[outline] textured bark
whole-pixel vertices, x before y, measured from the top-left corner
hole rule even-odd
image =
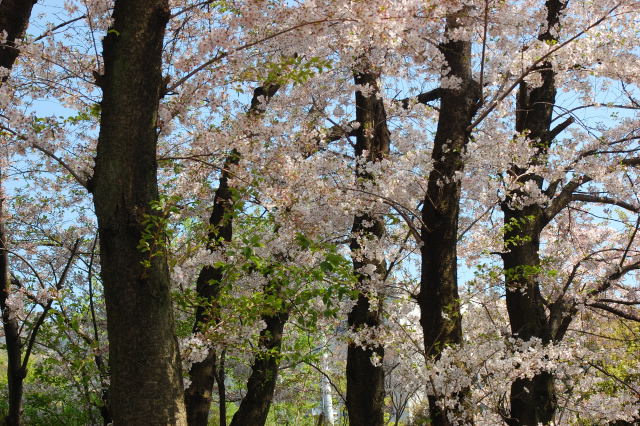
[[[258,343],[259,352],[255,356],[251,371],[252,371],[247,383],[247,392],[242,401],[238,410],[233,417],[231,426],[238,426],[253,425],[257,426],[265,424],[275,389],[280,359],[280,352],[284,327],[289,317],[288,311],[284,309],[277,311],[272,314],[261,316],[267,326],[261,331]],[[266,293],[279,294],[278,283],[272,283]]]
[[[371,361],[372,356],[384,359],[384,348],[380,346],[370,346],[365,349],[350,342],[348,346],[346,374],[347,382],[346,404],[351,425],[384,425],[384,371],[382,365],[374,366]],[[356,184],[371,180],[372,176],[366,171],[366,163],[383,160],[389,153],[390,137],[383,100],[379,96],[380,90],[378,84],[379,75],[368,61],[362,60],[354,76],[355,84],[366,85],[372,89],[372,93],[365,97],[359,90],[355,93],[356,120],[360,125],[356,134],[355,156],[359,159],[364,156],[365,163],[356,165]],[[353,264],[360,288],[360,293],[354,306],[348,316],[349,327],[356,331],[364,327],[377,327],[381,325],[382,317],[382,297],[378,301],[371,300],[367,289],[372,278],[358,270],[371,263],[376,266],[374,280],[384,277],[386,272],[384,262],[367,255],[366,250],[362,250],[360,241],[377,240],[383,237],[385,229],[383,220],[373,212],[364,212],[354,217],[351,245]]]
[[[532,205],[521,208],[512,208],[512,201],[520,192],[515,191],[507,195],[502,207],[505,223],[503,263],[505,272],[506,302],[512,333],[521,339],[539,338],[546,344],[561,338],[568,325],[567,320],[555,321],[555,317],[572,318],[559,300],[551,309],[558,310],[560,315],[547,317],[538,279],[541,268],[539,253],[541,232],[550,219],[540,205]],[[525,81],[520,84],[517,98],[516,131],[527,134],[536,150],[530,161],[532,166],[546,161],[546,155],[552,141],[551,122],[556,93],[555,73],[550,62],[544,62],[537,71],[542,79],[542,85],[531,89]],[[518,379],[512,384],[510,394],[511,405],[510,416],[507,422],[511,425],[536,425],[549,422],[553,419],[557,403],[553,374],[543,372],[531,378]],[[538,37],[540,41],[549,42],[558,41],[552,34],[554,27],[558,25],[561,13],[567,2],[550,0],[545,3],[547,14],[546,28]],[[521,183],[534,182],[542,191],[544,183],[542,177],[532,174],[526,174],[526,170],[514,166],[510,171],[511,175],[518,176]]]
[[[226,416],[224,374],[224,365],[217,365],[218,357],[213,347],[203,361],[193,364],[189,372],[191,384],[185,392],[185,401],[189,426],[206,426],[212,400],[213,384],[217,383],[220,402],[220,426],[226,426]],[[214,204],[209,221],[208,250],[213,251],[220,247],[222,243],[231,241],[233,234],[233,220],[234,210],[233,189],[229,187],[230,170],[228,169],[239,162],[239,153],[234,150],[226,159],[220,179],[219,185],[214,197]],[[193,329],[194,333],[204,332],[211,324],[220,322],[218,300],[224,285],[223,280],[223,269],[208,265],[201,270],[197,280],[196,292],[199,298],[204,301],[196,310],[195,321]],[[264,103],[279,90],[279,85],[268,84],[254,89],[248,116],[258,115],[263,112]]]
[[[5,194],[2,189],[4,171],[0,168],[0,308],[2,312],[2,318],[7,357],[8,405],[8,412],[4,419],[6,425],[15,426],[20,425],[23,390],[23,381],[26,375],[26,371],[22,366],[22,343],[19,333],[19,325],[6,303],[11,290],[11,279],[8,255],[8,237],[4,220],[5,216],[4,209]],[[7,32],[6,42],[0,46],[0,67],[10,70],[13,66],[19,54],[19,50],[15,46],[15,42],[23,36],[28,24],[35,1],[15,0],[2,0],[0,4],[0,33]],[[7,81],[8,74],[0,79],[0,85]]]
[[[457,176],[464,168],[463,157],[469,138],[469,126],[477,108],[480,91],[479,84],[472,78],[471,57],[471,43],[467,41],[449,41],[439,47],[444,55],[449,71],[447,75],[461,79],[460,87],[453,89],[442,89],[440,113],[432,154],[433,168],[428,177],[427,192],[423,203],[421,236],[424,243],[421,249],[421,287],[417,299],[421,312],[420,322],[423,329],[424,342],[426,357],[438,360],[445,346],[462,344],[462,329],[457,278],[457,235],[461,184]],[[430,396],[429,401],[431,421],[433,425],[448,425],[447,412],[438,408],[436,396]],[[446,32],[450,33],[464,23],[464,8],[460,15],[447,17]],[[458,396],[463,404],[465,391]]]
[[[156,151],[157,145],[157,110],[163,86],[161,70],[163,36],[169,16],[168,0],[116,0],[113,13],[114,23],[103,42],[105,73],[100,80],[104,98],[101,103],[101,122],[94,177],[89,187],[93,190],[100,240],[101,270],[104,286],[109,340],[111,384],[110,392],[112,416],[115,425],[185,425],[186,421],[178,346],[174,331],[169,275],[163,238],[163,213],[150,208],[158,198]],[[154,237],[148,252],[137,247],[145,235]]]

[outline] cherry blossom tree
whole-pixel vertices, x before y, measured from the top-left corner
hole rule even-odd
[[[21,38],[20,58],[2,84],[2,138],[9,162],[3,163],[2,251],[11,274],[4,274],[3,315],[23,300],[35,311],[4,322],[8,351],[11,331],[25,323],[17,338],[39,328],[44,339],[64,345],[30,343],[39,361],[63,357],[69,347],[83,347],[91,364],[90,392],[77,388],[76,395],[104,393],[89,406],[108,408],[104,421],[206,424],[217,409],[220,424],[226,424],[228,407],[238,406],[231,424],[265,424],[314,406],[329,386],[351,424],[384,424],[386,415],[398,424],[425,417],[433,424],[625,424],[638,419],[637,332],[638,126],[637,1],[388,1],[307,0],[296,2],[245,0],[214,2],[160,0],[152,2],[69,1],[49,8],[34,21],[45,29],[41,37],[21,28],[0,54]],[[100,315],[103,283],[108,327]],[[76,303],[88,289],[91,308]],[[61,112],[46,112],[40,105],[54,103]],[[88,312],[92,320],[79,321],[77,312]],[[39,200],[55,200],[56,206],[39,205]],[[36,236],[41,245],[22,241]]]
[[[19,425],[22,403],[23,383],[26,373],[26,368],[37,331],[37,327],[32,330],[24,357],[22,353],[24,344],[20,335],[19,316],[18,318],[19,302],[13,288],[13,282],[9,260],[9,243],[10,239],[6,227],[6,195],[4,191],[5,179],[8,167],[8,154],[3,152],[0,161],[0,305],[2,315],[5,343],[7,348],[8,364],[7,368],[9,401],[9,408],[5,420],[7,425]],[[0,30],[3,35],[3,43],[0,47],[0,68],[4,74],[0,77],[0,89],[8,95],[7,86],[8,74],[11,70],[19,54],[19,45],[28,24],[34,2],[16,2],[10,1],[0,4]],[[43,312],[40,322],[44,319],[47,312]]]

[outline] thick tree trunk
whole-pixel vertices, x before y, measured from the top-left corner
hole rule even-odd
[[[271,315],[263,315],[262,318],[267,326],[260,333],[258,345],[258,352],[255,356],[251,371],[252,371],[247,383],[247,392],[232,420],[231,426],[242,426],[251,425],[259,426],[265,424],[275,389],[279,366],[283,331],[289,316],[288,312],[283,309]],[[276,284],[271,284],[272,289],[266,291],[276,296],[279,292]]]
[[[550,343],[551,336],[537,278],[540,271],[540,261],[538,253],[542,226],[541,221],[541,211],[539,206],[528,206],[521,210],[511,210],[505,203],[503,209],[507,226],[504,234],[505,248],[503,259],[505,274],[507,308],[511,326],[512,333],[520,339],[529,340],[534,337],[540,338],[545,343]],[[511,409],[509,425],[536,425],[550,422],[553,417],[556,403],[553,374],[543,372],[530,379],[526,378],[518,379],[511,386]]]
[[[2,160],[0,160],[0,307],[2,314],[5,343],[7,350],[8,412],[4,420],[5,424],[11,426],[20,425],[23,390],[23,381],[27,373],[22,367],[22,343],[19,333],[19,325],[17,320],[6,303],[11,290],[11,279],[8,255],[8,237],[6,232],[4,207],[5,195],[2,187],[3,179]],[[0,4],[0,33],[7,32],[6,42],[0,45],[0,67],[10,70],[18,57],[19,51],[15,46],[15,42],[21,38],[26,30],[35,1],[23,0],[2,0]],[[6,82],[8,76],[6,75],[0,79],[0,85]]]
[[[480,93],[479,86],[472,77],[471,58],[471,43],[467,41],[448,41],[440,47],[445,57],[449,71],[446,77],[455,77],[461,81],[460,86],[454,89],[442,89],[440,116],[432,150],[433,168],[429,175],[422,215],[423,226],[421,232],[423,244],[421,250],[421,288],[417,298],[421,313],[420,323],[423,329],[425,352],[428,358],[437,360],[446,346],[462,344],[462,329],[457,277],[457,234],[461,186],[458,174],[464,169],[463,157],[469,138],[468,127],[476,111]],[[446,412],[437,405],[438,395],[431,395],[429,399],[431,421],[433,425],[449,425]],[[459,16],[448,16],[446,33],[454,31],[464,22],[464,8]],[[465,392],[460,392],[459,398],[462,405]]]
[[[370,289],[372,283],[384,278],[386,271],[384,261],[373,257],[367,253],[367,240],[374,242],[384,236],[385,229],[383,220],[373,212],[365,212],[354,217],[351,246],[354,270],[358,278],[359,294],[356,304],[348,316],[348,324],[355,332],[364,327],[377,327],[381,325],[383,299],[384,295],[371,299]],[[350,343],[348,347],[346,372],[347,382],[347,391],[346,402],[350,424],[355,426],[366,425],[376,426],[384,424],[384,366],[372,364],[372,357],[377,357],[381,363],[384,357],[384,346],[369,346],[365,348]],[[384,104],[380,96],[378,83],[379,75],[367,60],[362,60],[354,74],[354,82],[359,85],[366,85],[374,91],[365,97],[361,91],[356,91],[355,97],[356,113],[356,120],[360,125],[356,135],[355,156],[359,159],[365,156],[365,164],[356,164],[356,182],[371,181],[373,178],[366,170],[366,163],[380,161],[389,154],[390,137]],[[374,277],[361,272],[362,268],[371,264],[375,266]]]
[[[561,337],[564,331],[557,328],[568,326],[567,320],[562,320],[563,325],[554,323],[546,314],[538,278],[542,266],[539,258],[540,236],[549,219],[540,205],[531,205],[520,208],[511,204],[519,191],[507,195],[502,207],[505,224],[503,261],[505,274],[506,302],[512,333],[521,339],[539,338],[546,344]],[[551,122],[556,93],[555,82],[555,73],[550,62],[544,62],[538,70],[542,79],[542,86],[531,89],[525,81],[520,84],[517,100],[516,129],[517,133],[526,133],[536,148],[536,152],[530,160],[531,165],[545,163],[548,150],[552,142]],[[548,372],[543,372],[529,379],[525,378],[518,379],[510,386],[511,412],[508,421],[510,425],[535,425],[552,422],[557,403],[554,385],[554,376]],[[547,12],[546,30],[537,37],[540,41],[555,42],[554,29],[559,23],[561,13],[567,2],[558,0],[545,1]],[[514,166],[510,172],[514,176],[519,176],[519,183],[523,185],[531,181],[542,191],[544,182],[541,177]]]
[[[113,13],[114,23],[104,41],[105,75],[100,79],[103,91],[101,122],[94,177],[91,183],[99,229],[102,279],[104,284],[109,338],[111,385],[110,394],[113,419],[115,425],[185,425],[186,419],[178,344],[175,336],[169,277],[164,240],[164,214],[152,208],[152,203],[158,200],[156,151],[157,145],[157,110],[163,86],[161,71],[163,36],[169,13],[168,0],[116,0]],[[150,243],[146,251],[140,248],[143,239]]]
[[[372,357],[377,356],[381,361],[384,356],[384,348],[380,346],[363,348],[349,343],[347,357],[347,369],[346,373],[347,383],[347,394],[346,401],[350,425],[384,425],[384,373],[382,365],[372,365]],[[362,326],[377,327],[381,324],[380,311],[380,303],[370,311],[370,301],[368,297],[360,294],[356,304],[348,316],[348,324],[356,330]]]
[[[206,426],[212,400],[213,385],[217,382],[220,396],[220,426],[226,426],[226,402],[224,396],[225,391],[223,366],[216,365],[218,357],[213,347],[202,362],[193,364],[189,372],[191,384],[185,393],[185,401],[189,426]],[[228,169],[239,162],[239,153],[233,150],[226,159],[220,179],[219,186],[214,197],[214,204],[209,221],[208,248],[212,251],[219,247],[222,243],[231,241],[233,234],[234,194],[228,183],[231,176]],[[197,333],[205,331],[211,324],[219,321],[219,310],[218,301],[223,285],[223,270],[207,264],[201,271],[197,280],[196,291],[199,298],[205,302],[197,308],[193,332]],[[280,86],[275,84],[268,84],[255,89],[248,112],[248,116],[256,116],[263,112],[263,102],[274,96]]]

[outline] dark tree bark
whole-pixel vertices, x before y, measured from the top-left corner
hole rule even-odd
[[[8,407],[8,412],[4,419],[4,424],[11,426],[16,426],[20,424],[23,389],[23,381],[26,376],[26,372],[22,367],[22,340],[19,334],[19,324],[11,309],[7,304],[7,299],[11,291],[11,281],[8,257],[7,235],[4,220],[4,194],[1,194],[0,206],[0,307],[2,310],[2,317],[7,355]]]
[[[429,175],[426,195],[423,203],[421,238],[423,242],[421,250],[421,287],[417,299],[421,312],[420,322],[423,329],[426,358],[437,360],[446,346],[462,344],[462,330],[457,278],[457,237],[461,184],[457,176],[464,168],[463,158],[470,135],[468,128],[477,109],[480,96],[479,84],[472,78],[471,57],[471,42],[457,40],[444,43],[440,47],[449,70],[447,75],[461,80],[460,86],[454,89],[442,89],[440,113],[432,154],[433,168]],[[446,412],[437,406],[437,396],[431,395],[429,399],[431,421],[433,425],[449,425]],[[450,33],[464,23],[465,8],[459,14],[447,17],[446,33]],[[460,402],[464,404],[464,391],[459,396]]]
[[[283,331],[289,316],[287,304],[283,302],[280,307],[272,313],[261,315],[266,327],[261,331],[258,342],[258,351],[255,356],[247,386],[247,392],[231,422],[230,426],[265,425],[275,389],[279,366]],[[270,296],[279,296],[282,290],[281,283],[272,280],[265,289],[265,293]]]
[[[379,79],[380,75],[368,61],[363,58],[354,73],[354,82],[359,85],[366,85],[374,90],[367,97],[357,90],[355,96],[356,120],[360,125],[356,132],[355,156],[358,160],[364,157],[365,162],[356,164],[356,184],[374,179],[366,170],[366,164],[382,160],[389,154],[390,137],[383,100],[380,96]],[[384,424],[384,371],[382,365],[376,366],[372,364],[371,358],[376,355],[381,361],[384,357],[384,348],[380,346],[371,346],[364,348],[349,342],[348,348],[346,373],[347,381],[346,404],[351,425],[363,425],[380,426]],[[366,253],[366,240],[379,240],[384,236],[385,230],[383,219],[374,212],[364,212],[356,215],[352,228],[351,251],[354,270],[358,278],[359,292],[356,303],[348,316],[349,327],[356,331],[364,327],[379,327],[382,321],[382,297],[377,302],[371,299],[368,289],[371,279],[385,278],[386,270],[384,262],[374,258]],[[375,265],[374,273],[378,277],[371,277],[359,270],[369,264]]]
[[[212,398],[212,393],[214,382],[218,385],[220,416],[220,426],[226,426],[226,401],[224,379],[224,361],[218,362],[218,356],[214,349],[210,349],[207,356],[203,361],[193,364],[189,372],[191,384],[185,393],[185,401],[189,426],[207,426],[208,419]],[[214,204],[209,221],[208,248],[212,252],[223,244],[232,240],[233,232],[234,199],[233,188],[229,188],[230,168],[239,162],[239,153],[234,150],[226,159],[220,179],[219,185],[214,197]],[[220,321],[218,300],[224,286],[223,279],[224,272],[222,268],[207,265],[201,270],[197,280],[196,290],[198,297],[205,302],[197,308],[193,332],[197,333],[205,331],[209,326]],[[247,115],[256,116],[262,113],[264,106],[260,101],[261,99],[265,102],[277,92],[279,85],[273,84],[266,84],[255,89]]]
[[[505,270],[506,296],[507,307],[512,333],[523,340],[529,340],[533,337],[541,338],[544,343],[549,343],[551,337],[537,278],[540,266],[538,251],[540,244],[540,233],[542,228],[540,207],[531,205],[521,210],[510,209],[505,202],[503,206],[505,223],[516,223],[520,225],[507,226],[504,234],[505,242],[505,252],[502,256]],[[511,410],[509,424],[516,425],[537,425],[541,423],[547,423],[552,419],[556,403],[553,380],[551,373],[544,372],[529,379],[518,379],[511,385]]]
[[[11,69],[19,54],[19,50],[15,46],[16,42],[22,38],[26,30],[33,7],[37,1],[35,0],[3,0],[0,4],[0,31],[7,31],[7,37],[6,43],[0,45],[0,67]],[[1,81],[6,81],[6,75]]]
[[[551,219],[543,207],[536,204],[520,208],[511,204],[520,192],[515,191],[509,194],[501,205],[505,222],[503,263],[505,272],[506,302],[512,333],[521,339],[540,338],[545,344],[562,337],[558,332],[560,327],[565,331],[568,324],[557,324],[547,317],[538,279],[541,268],[539,253],[541,232]],[[536,150],[530,161],[531,165],[540,164],[546,161],[546,154],[552,142],[551,122],[556,93],[554,70],[550,62],[544,62],[537,71],[542,79],[542,86],[531,89],[525,81],[520,84],[517,98],[516,131],[527,134]],[[531,378],[518,379],[512,384],[510,393],[511,409],[509,425],[536,425],[550,422],[553,418],[557,403],[554,386],[554,376],[548,372],[543,372]],[[547,11],[546,29],[538,37],[540,41],[553,42],[558,40],[552,34],[560,19],[560,15],[567,2],[548,0],[545,4]],[[513,166],[509,173],[519,177],[521,183],[533,182],[542,192],[544,179],[534,174],[526,174],[526,170]],[[555,308],[564,308],[556,304]]]
[[[214,364],[217,368],[216,378],[216,382],[218,386],[219,410],[219,422],[220,426],[226,426],[227,411],[226,408],[226,388],[225,381],[226,377],[225,362],[226,350],[223,349],[219,355],[217,360],[214,360]]]
[[[20,425],[23,389],[23,381],[26,375],[26,370],[22,368],[22,343],[19,333],[19,324],[6,303],[11,290],[11,279],[8,255],[8,237],[5,226],[4,199],[5,195],[2,189],[4,171],[0,169],[0,306],[7,352],[8,412],[3,423],[12,426]],[[19,54],[19,50],[15,46],[16,41],[23,37],[26,30],[33,7],[36,1],[22,0],[5,0],[0,3],[0,32],[7,32],[6,42],[0,46],[0,67],[11,70]],[[0,85],[6,82],[8,75],[0,78]]]
[[[103,96],[101,104],[101,122],[94,177],[89,186],[93,192],[100,240],[101,270],[104,285],[109,341],[111,382],[110,395],[113,420],[115,425],[185,425],[186,419],[178,344],[175,336],[169,277],[164,240],[164,215],[151,207],[158,197],[156,152],[157,144],[157,110],[163,87],[161,69],[163,38],[170,11],[167,0],[116,0],[113,13],[114,24],[103,41],[105,74],[100,80]],[[145,237],[151,243],[145,252],[138,247]]]
[[[193,364],[189,372],[191,384],[185,392],[185,400],[189,426],[207,426],[212,396],[212,391],[217,375],[217,358],[215,350],[211,349],[204,360]],[[213,251],[224,242],[231,242],[233,229],[233,199],[232,190],[228,187],[229,173],[229,167],[238,162],[237,154],[233,154],[228,157],[222,172],[219,185],[214,197],[214,206],[209,220],[210,230],[208,237],[208,249]],[[213,323],[220,322],[218,300],[223,287],[223,268],[207,265],[201,271],[197,279],[196,290],[198,297],[206,302],[197,307],[193,332],[198,333],[203,332]],[[220,424],[224,425],[226,421],[226,414],[223,419],[221,412]]]

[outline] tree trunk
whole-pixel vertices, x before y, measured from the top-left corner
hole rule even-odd
[[[151,207],[158,197],[156,152],[157,144],[157,112],[163,86],[161,71],[163,38],[170,11],[167,0],[116,0],[113,13],[114,23],[103,42],[105,74],[100,80],[103,93],[101,105],[101,122],[94,177],[89,186],[93,191],[100,239],[101,271],[104,285],[109,339],[111,383],[110,395],[113,420],[115,425],[185,425],[186,419],[178,344],[175,335],[165,243],[163,213]]]
[[[329,379],[324,373],[321,377],[322,410],[322,416],[324,420],[324,424],[328,426],[334,426],[335,421],[334,418],[334,413],[331,387]],[[321,366],[324,371],[328,371],[329,367],[328,362],[328,355],[325,351],[322,356],[321,362]]]
[[[381,363],[384,358],[384,346],[369,346],[365,348],[349,343],[348,347],[346,372],[347,382],[346,403],[350,424],[356,426],[363,425],[380,426],[384,424],[384,371]],[[382,320],[382,307],[384,295],[372,299],[370,292],[371,283],[385,278],[386,270],[384,261],[376,258],[367,253],[367,240],[374,242],[385,235],[384,221],[374,212],[365,212],[355,216],[352,231],[351,247],[354,270],[358,278],[359,293],[356,304],[348,316],[349,327],[355,331],[365,327],[380,327]],[[390,137],[383,100],[379,97],[380,91],[378,84],[379,74],[367,60],[362,60],[354,74],[355,84],[368,86],[374,91],[365,97],[360,90],[355,93],[356,120],[360,125],[356,134],[355,156],[358,160],[365,156],[365,164],[356,163],[356,183],[374,179],[366,170],[366,164],[381,160],[389,154]],[[360,269],[372,263],[376,267],[373,276],[362,273]],[[378,358],[380,364],[375,366],[372,362],[372,357]]]
[[[7,237],[4,222],[4,193],[0,187],[0,293],[0,307],[2,310],[2,317],[4,332],[4,336],[7,353],[8,411],[3,423],[9,426],[16,426],[20,425],[21,409],[23,389],[23,381],[26,375],[26,371],[22,367],[22,342],[19,333],[19,324],[11,309],[7,304],[7,299],[11,291],[11,281],[8,258],[7,243]]]
[[[185,393],[185,401],[189,426],[206,426],[212,399],[213,384],[217,381],[220,396],[224,395],[224,367],[216,365],[217,355],[212,347],[204,360],[193,364],[189,372],[191,384]],[[214,197],[214,204],[209,221],[208,247],[211,252],[219,247],[224,242],[231,242],[233,233],[234,197],[233,190],[228,183],[230,176],[229,168],[238,163],[239,159],[239,153],[233,150],[226,159],[220,179],[219,186]],[[218,301],[223,285],[223,269],[208,265],[201,270],[197,280],[196,291],[199,299],[206,301],[197,308],[193,332],[198,333],[206,330],[212,323],[220,321]],[[275,84],[266,84],[255,89],[248,112],[250,116],[258,115],[263,112],[263,106],[261,100],[265,102],[275,94],[280,86]],[[226,402],[220,400],[220,426],[226,426]]]
[[[502,206],[505,224],[503,259],[506,289],[506,302],[512,333],[525,341],[535,337],[547,344],[561,336],[546,313],[538,279],[542,267],[539,256],[540,236],[549,219],[541,206],[536,204],[522,207],[512,205],[514,198],[520,194],[517,190],[508,194]],[[542,86],[531,89],[525,81],[520,84],[517,98],[516,131],[521,134],[526,132],[536,150],[530,161],[531,166],[545,163],[548,150],[552,142],[551,122],[556,93],[555,82],[555,73],[550,62],[544,62],[537,71],[542,79]],[[510,393],[511,411],[508,421],[510,425],[535,425],[552,422],[557,403],[554,385],[554,375],[548,372],[542,372],[529,379],[525,378],[518,379],[512,384]],[[551,35],[559,22],[561,12],[566,6],[567,1],[549,0],[545,3],[547,10],[546,30],[537,37],[544,42],[557,42],[557,37]],[[519,184],[533,183],[543,191],[543,178],[534,174],[527,174],[525,170],[514,166],[509,172],[514,176],[519,176]]]
[[[193,364],[189,372],[191,384],[185,393],[185,400],[189,426],[207,426],[208,419],[211,403],[213,386],[216,381],[217,369],[216,361],[217,357],[214,349],[210,349],[206,357],[203,361]],[[232,192],[228,185],[229,173],[228,168],[237,163],[237,153],[228,157],[220,179],[220,183],[214,198],[214,206],[209,220],[210,228],[208,239],[209,249],[213,250],[223,242],[231,241],[233,231],[232,227],[233,201]],[[220,322],[218,300],[223,287],[223,268],[207,265],[201,271],[197,279],[196,290],[198,297],[206,302],[197,307],[193,332],[198,333],[204,331],[214,322]]]
[[[420,323],[423,329],[425,352],[428,358],[438,360],[445,346],[462,344],[462,330],[457,278],[457,234],[461,186],[458,174],[464,169],[463,157],[469,138],[468,128],[475,113],[480,94],[479,85],[473,80],[471,64],[471,42],[455,40],[447,42],[441,46],[449,71],[446,77],[455,77],[461,81],[460,86],[454,89],[442,89],[440,116],[432,150],[433,168],[429,175],[427,190],[423,206],[421,235],[423,243],[421,250],[421,288],[417,298],[421,313]],[[430,395],[429,400],[431,421],[433,425],[449,425],[446,411],[437,406],[438,395]],[[465,9],[459,15],[447,17],[446,33],[450,34],[463,24]],[[465,392],[460,392],[459,398],[462,405]]]
[[[225,381],[226,377],[225,364],[225,358],[226,352],[223,348],[219,357],[219,361],[217,367],[216,381],[218,386],[219,410],[219,426],[226,426],[227,422],[226,399],[226,388]]]
[[[19,325],[17,320],[6,303],[11,290],[11,278],[8,255],[8,238],[5,226],[5,219],[4,204],[6,196],[3,189],[3,162],[0,158],[0,307],[2,315],[5,343],[7,350],[8,412],[3,422],[10,426],[18,426],[21,422],[21,414],[23,390],[23,381],[27,373],[22,367],[22,343],[19,333]],[[5,0],[0,2],[0,33],[7,32],[6,42],[0,45],[0,67],[10,70],[18,57],[19,51],[15,46],[15,42],[21,38],[26,30],[35,1],[15,0]],[[0,85],[6,82],[8,75],[0,78]]]
[[[255,356],[250,376],[247,383],[247,392],[232,420],[231,426],[243,426],[247,425],[257,426],[265,424],[275,389],[280,359],[280,352],[284,327],[289,317],[288,311],[279,310],[273,314],[261,316],[267,326],[260,333],[258,345],[259,351]],[[278,284],[271,284],[272,289],[266,291],[274,295],[279,293]]]
[[[540,268],[540,261],[538,253],[540,243],[541,221],[541,211],[539,206],[528,206],[521,210],[511,209],[504,203],[503,207],[506,227],[504,235],[505,243],[505,252],[502,256],[505,270],[506,296],[507,307],[512,333],[519,338],[526,341],[534,337],[540,338],[545,344],[550,342],[551,337],[537,278]],[[553,375],[545,371],[531,378],[516,379],[511,387],[511,411],[509,425],[532,425],[536,426],[540,423],[548,423],[553,417],[556,402]]]
[[[16,41],[22,38],[27,28],[32,9],[36,2],[35,0],[4,0],[0,2],[0,31],[7,31],[7,37],[6,42],[0,45],[0,67],[11,69],[19,54],[19,50],[15,46]],[[7,77],[4,76],[1,81],[5,82]]]

